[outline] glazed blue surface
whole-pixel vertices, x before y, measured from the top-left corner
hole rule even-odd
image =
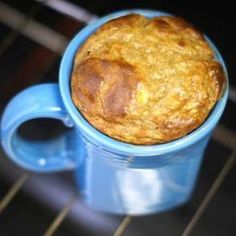
[[[206,146],[213,130],[222,114],[227,100],[228,92],[228,83],[223,94],[208,118],[201,127],[184,137],[175,141],[163,144],[146,146],[128,144],[117,141],[99,132],[88,123],[77,110],[71,99],[70,92],[70,78],[75,54],[79,46],[100,26],[110,19],[135,12],[150,17],[169,14],[155,11],[143,10],[129,10],[114,13],[104,17],[86,27],[76,35],[67,48],[62,59],[59,76],[59,87],[55,84],[49,84],[34,86],[22,92],[12,99],[6,108],[1,121],[1,139],[3,148],[11,159],[24,168],[39,172],[48,172],[74,169],[81,195],[86,203],[92,208],[111,213],[139,215],[163,211],[183,203],[189,198],[193,189]],[[21,139],[17,134],[17,128],[27,120],[43,117],[59,119],[71,129],[61,136],[46,143],[40,142],[32,142]],[[216,59],[220,61],[223,66],[227,77],[225,65],[219,53],[212,43],[207,39],[215,50]]]

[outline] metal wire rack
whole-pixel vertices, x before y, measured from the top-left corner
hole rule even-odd
[[[16,39],[19,34],[21,34],[45,48],[50,49],[53,55],[47,61],[47,65],[39,71],[37,81],[40,81],[43,76],[54,64],[63,52],[69,40],[65,35],[57,31],[46,26],[34,19],[40,12],[43,7],[47,7],[56,11],[60,14],[78,21],[77,30],[83,25],[97,19],[97,16],[82,8],[69,2],[62,0],[50,0],[46,1],[40,0],[39,3],[34,4],[32,8],[27,15],[24,14],[4,3],[0,1],[0,22],[12,29],[0,42],[0,55],[4,53],[8,48]],[[183,236],[189,236],[193,232],[194,228],[198,222],[214,196],[219,189],[225,178],[232,169],[236,160],[236,134],[222,125],[218,125],[213,135],[213,139],[217,142],[229,148],[232,152],[231,156],[226,161],[221,170],[218,174],[215,180],[190,220],[182,233]],[[67,202],[64,206],[58,213],[55,218],[44,232],[43,236],[52,236],[63,223],[68,214],[78,199],[77,192],[72,196],[68,197]],[[33,175],[25,172],[14,182],[6,194],[0,201],[0,214],[5,210],[6,212],[8,206],[25,184]],[[127,228],[135,219],[135,217],[125,216],[118,226],[119,227],[114,228],[113,236],[119,236],[124,234]],[[236,102],[236,90],[231,87],[230,94],[230,98],[232,102]]]

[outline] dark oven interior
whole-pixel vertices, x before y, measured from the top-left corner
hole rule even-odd
[[[154,1],[149,0],[131,1],[79,0],[69,1],[61,0],[19,1],[7,0],[0,2],[0,111],[2,111],[8,101],[18,92],[31,85],[47,82],[58,82],[58,72],[61,56],[69,40],[90,21],[108,13],[122,9],[136,8],[155,9],[161,10],[185,17],[209,35],[221,52],[226,62],[228,68],[230,81],[230,91],[228,104],[220,123],[215,130],[212,138],[207,148],[197,184],[191,200],[181,207],[160,214],[139,217],[117,216],[95,212],[87,207],[81,201],[71,172],[51,174],[34,174],[23,170],[8,160],[0,148],[0,236],[23,235],[27,236],[48,235],[69,236],[78,235],[133,235],[137,236],[152,235],[174,236],[179,235],[207,236],[236,235],[235,219],[236,215],[236,189],[235,185],[236,175],[235,167],[236,149],[236,111],[235,107],[236,99],[236,68],[234,64],[236,60],[236,39],[235,16],[233,4],[226,1],[215,1],[211,3],[206,1],[166,1],[162,0]],[[41,120],[35,120],[24,125],[20,129],[21,134],[27,138],[46,139],[63,131],[62,123],[52,120],[45,119]]]

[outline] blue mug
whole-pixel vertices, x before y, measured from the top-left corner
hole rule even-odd
[[[74,171],[81,195],[85,202],[92,208],[109,213],[139,215],[148,214],[163,211],[179,205],[185,202],[189,199],[195,183],[206,146],[213,130],[220,118],[226,105],[228,93],[228,82],[221,97],[205,122],[197,129],[184,137],[174,141],[163,144],[146,146],[129,144],[117,141],[103,134],[90,125],[78,111],[72,102],[70,88],[70,79],[73,66],[73,61],[77,50],[82,44],[95,30],[106,22],[114,18],[133,13],[141,14],[149,18],[167,14],[159,11],[141,10],[128,10],[114,13],[106,16],[87,26],[75,36],[67,48],[62,59],[59,75],[59,84],[46,84],[34,86],[23,91],[13,98],[4,111],[1,122],[1,139],[4,150],[12,160],[24,168],[36,172],[52,172],[70,170]],[[17,130],[22,123],[35,118],[52,118],[61,120],[70,129],[55,139],[44,142],[24,140],[18,135]],[[225,65],[219,53],[212,43],[207,39],[214,50],[216,59],[221,63],[227,76]]]

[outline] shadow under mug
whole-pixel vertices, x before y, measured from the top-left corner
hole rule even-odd
[[[76,35],[67,48],[62,59],[59,76],[59,84],[46,84],[30,87],[13,98],[7,106],[3,114],[1,122],[1,139],[2,145],[9,158],[24,168],[37,172],[50,172],[68,170],[74,170],[81,196],[88,205],[95,209],[110,213],[140,215],[158,212],[174,207],[187,201],[193,189],[205,148],[213,130],[221,116],[226,104],[228,93],[228,84],[226,85],[222,96],[205,122],[197,129],[183,138],[164,144],[146,146],[123,143],[106,136],[91,126],[82,116],[73,104],[70,91],[70,80],[75,53],[84,41],[100,26],[113,18],[132,13],[138,13],[150,18],[167,14],[159,11],[141,10],[127,10],[114,13],[101,18],[86,27]],[[24,140],[18,135],[17,128],[23,123],[34,118],[53,118],[61,120],[66,126],[70,127],[69,131],[52,140],[44,142]],[[222,64],[227,78],[227,73],[224,62],[214,45],[207,39],[214,50],[216,59]]]

